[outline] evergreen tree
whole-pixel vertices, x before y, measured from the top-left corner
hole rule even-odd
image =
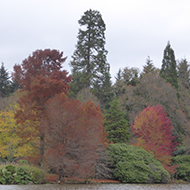
[[[11,91],[10,80],[9,80],[10,78],[7,70],[5,69],[4,64],[4,63],[1,64],[0,73],[0,95],[1,97],[5,97],[9,96],[9,95]]]
[[[114,97],[114,98],[110,104],[110,105],[109,109],[105,110],[105,115],[103,116],[105,120],[105,121],[104,125],[106,133],[108,134],[106,138],[110,141],[109,142],[117,143],[121,143],[126,142],[129,140],[130,136],[129,125],[128,118],[125,113],[120,110],[118,101],[116,97]]]
[[[166,80],[166,82],[169,82],[177,91],[178,89],[178,83],[177,74],[176,63],[174,51],[171,47],[170,43],[169,41],[164,51],[164,56],[162,61],[162,65],[160,73],[160,76]]]
[[[71,70],[73,78],[70,84],[70,90],[69,92],[70,96],[76,97],[76,94],[83,88],[89,88],[93,89],[94,95],[100,99],[101,103],[106,103],[101,101],[102,96],[106,96],[110,92],[105,92],[105,89],[110,90],[111,86],[110,66],[107,62],[106,56],[108,52],[105,49],[105,33],[106,27],[101,15],[98,11],[93,10],[89,9],[91,10],[86,11],[82,17],[78,22],[81,27],[78,34],[78,41],[70,64],[72,68]]]
[[[142,75],[152,72],[154,72],[156,69],[153,64],[153,62],[148,55],[148,58],[146,60],[146,65],[143,66],[143,70]]]
[[[186,59],[181,59],[183,60],[179,61],[178,66],[178,80],[183,87],[187,89],[190,89],[190,74],[189,65]]]
[[[113,86],[113,90],[115,94],[117,97],[123,93],[123,83],[124,83],[122,75],[122,71],[120,68],[119,70],[116,77],[115,78],[116,80],[114,85]]]

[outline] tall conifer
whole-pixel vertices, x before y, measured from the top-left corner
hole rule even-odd
[[[166,80],[166,82],[169,82],[177,91],[178,89],[178,83],[177,74],[176,63],[174,51],[171,47],[170,43],[169,41],[164,51],[164,57],[163,55],[162,65],[160,73],[160,76]]]
[[[70,96],[76,97],[77,93],[84,88],[88,88],[93,89],[93,92],[103,104],[109,100],[110,94],[107,93],[111,93],[104,90],[110,91],[111,85],[110,66],[107,61],[106,57],[108,52],[105,49],[105,33],[106,27],[101,15],[98,11],[89,9],[91,10],[86,11],[82,17],[78,22],[80,26],[76,48],[72,57],[72,60],[70,64],[72,68],[72,74],[73,78],[70,84],[70,90],[69,92]],[[101,99],[105,94],[106,98]],[[104,99],[104,102],[101,101]]]

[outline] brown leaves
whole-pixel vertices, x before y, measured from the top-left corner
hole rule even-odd
[[[94,175],[94,169],[96,161],[98,157],[97,148],[105,143],[104,139],[103,128],[103,120],[101,112],[99,107],[95,107],[94,103],[90,101],[86,104],[83,104],[78,101],[73,99],[69,100],[64,94],[59,94],[55,98],[48,101],[47,108],[49,110],[47,116],[47,131],[48,137],[47,141],[49,148],[47,159],[48,163],[62,175],[66,175],[70,177],[78,176],[87,178]]]

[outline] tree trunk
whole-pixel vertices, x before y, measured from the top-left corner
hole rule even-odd
[[[45,146],[44,141],[45,134],[43,132],[40,136],[40,150],[38,162],[38,164],[40,167],[43,160]]]

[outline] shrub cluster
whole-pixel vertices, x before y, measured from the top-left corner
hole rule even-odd
[[[111,162],[111,166],[113,170],[114,175],[117,180],[119,180],[124,183],[166,183],[169,181],[170,177],[169,173],[164,169],[163,165],[150,154],[148,152],[141,148],[124,144],[118,144],[111,144],[108,148],[110,152]]]
[[[44,174],[42,170],[38,168],[32,166],[26,165],[19,166],[13,165],[2,165],[0,169],[0,184],[27,184],[31,182],[34,183],[42,183],[44,180]]]

